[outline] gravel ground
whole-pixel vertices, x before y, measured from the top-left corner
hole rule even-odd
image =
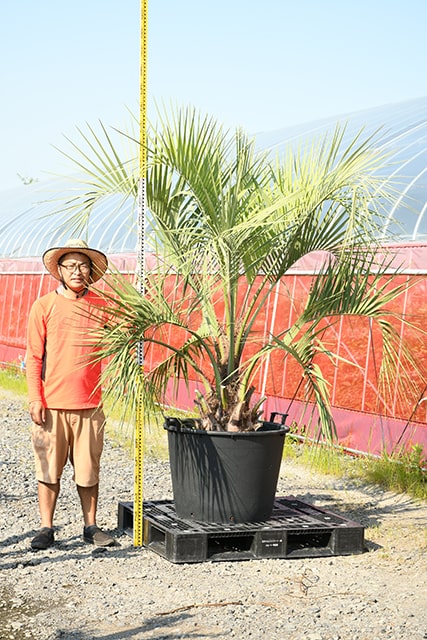
[[[295,465],[287,464],[283,467],[277,495],[294,495],[304,501],[361,523],[365,527],[366,553],[348,556],[317,558],[206,562],[194,564],[175,564],[145,548],[135,548],[131,537],[118,530],[117,510],[119,502],[133,500],[133,461],[125,451],[107,440],[104,456],[98,523],[117,537],[117,546],[102,551],[83,542],[80,508],[69,467],[64,476],[56,516],[56,545],[47,551],[31,552],[30,540],[38,528],[38,513],[29,434],[30,422],[23,401],[4,394],[0,398],[1,431],[0,442],[0,640],[126,640],[221,639],[225,638],[283,640],[427,640],[427,591],[426,587],[427,531],[427,505],[417,503],[406,497],[312,473]],[[147,500],[171,499],[168,464],[146,459],[144,466],[144,495]]]

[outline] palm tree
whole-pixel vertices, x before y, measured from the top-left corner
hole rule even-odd
[[[362,315],[378,326],[383,338],[382,374],[385,385],[389,384],[401,345],[388,304],[403,292],[409,283],[393,285],[392,256],[377,252],[377,241],[382,224],[382,212],[395,197],[392,188],[385,189],[379,172],[387,160],[375,138],[362,139],[360,134],[345,147],[343,143],[344,129],[338,127],[330,137],[276,159],[256,151],[255,141],[239,130],[232,134],[225,132],[217,122],[189,107],[164,115],[148,135],[147,199],[150,216],[146,239],[148,248],[156,255],[156,263],[144,276],[145,295],[118,274],[111,274],[111,303],[113,320],[101,338],[101,355],[109,359],[105,380],[107,394],[134,399],[139,393],[161,404],[170,385],[196,378],[201,386],[194,400],[199,416],[197,426],[211,430],[255,430],[262,411],[263,398],[254,402],[254,379],[270,354],[276,351],[298,363],[306,392],[305,399],[317,406],[321,429],[326,438],[334,437],[334,424],[320,358],[335,359],[324,339],[325,329],[344,315]],[[108,135],[107,144],[95,135],[90,145],[97,153],[94,161],[84,152],[77,161],[80,168],[87,167],[87,180],[81,197],[72,202],[73,222],[81,228],[89,218],[94,203],[114,190],[136,199],[137,166],[121,161]],[[263,340],[254,331],[272,292],[301,257],[320,250],[326,257],[312,281],[311,289],[291,325]],[[147,355],[156,348],[156,361],[143,375],[143,389],[139,388],[140,368],[134,353],[142,343]]]

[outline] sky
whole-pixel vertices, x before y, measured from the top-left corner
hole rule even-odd
[[[427,95],[426,48],[427,0],[214,0],[148,0],[147,72],[148,76],[148,118],[154,117],[156,104],[192,105],[223,123],[228,128],[243,127],[250,135]],[[2,0],[0,12],[0,72],[2,91],[0,127],[0,190],[21,186],[27,181],[48,181],[53,173],[67,173],[70,165],[57,149],[69,149],[66,139],[78,140],[77,129],[103,122],[106,127],[125,129],[132,113],[138,115],[140,88],[140,0],[74,0],[68,3],[55,0]]]

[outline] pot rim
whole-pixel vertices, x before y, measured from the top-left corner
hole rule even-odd
[[[173,424],[169,424],[167,418],[163,425],[165,430],[178,433],[188,434],[192,434],[200,436],[238,438],[244,437],[267,436],[272,434],[285,435],[290,431],[289,426],[267,421],[261,421],[262,426],[260,429],[251,431],[216,431],[200,429],[196,429],[189,427],[183,426],[179,424],[179,419],[174,419],[177,421]]]

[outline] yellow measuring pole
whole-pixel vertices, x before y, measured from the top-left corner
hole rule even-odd
[[[139,292],[144,296],[145,247],[146,178],[147,162],[147,70],[148,0],[141,0],[140,89],[140,138],[138,200],[138,254],[139,276]],[[142,546],[143,542],[143,480],[144,446],[144,417],[143,394],[144,370],[144,346],[142,340],[138,346],[138,351],[137,355],[139,368],[134,446],[134,499],[133,520],[134,546]]]

